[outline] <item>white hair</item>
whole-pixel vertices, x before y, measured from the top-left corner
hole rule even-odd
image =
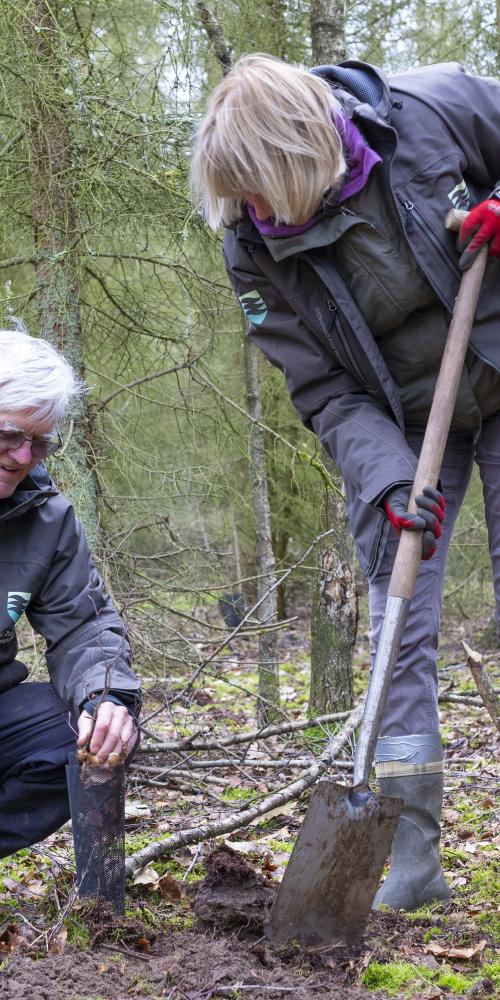
[[[71,399],[86,392],[85,387],[62,354],[47,341],[30,336],[22,321],[15,320],[16,329],[0,330],[0,409],[9,412],[30,410],[36,419],[52,423],[54,427],[61,421]]]
[[[347,170],[341,138],[332,118],[334,112],[341,107],[325,81],[305,70],[271,56],[257,54],[242,56],[214,90],[208,102],[207,111],[195,136],[191,170],[191,183],[195,201],[202,201],[205,217],[214,230],[223,222],[229,224],[242,216],[245,194],[259,194],[268,203],[277,222],[291,224],[313,215],[328,190],[339,186]]]

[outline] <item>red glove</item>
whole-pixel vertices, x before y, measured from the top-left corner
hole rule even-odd
[[[458,249],[461,254],[459,265],[462,270],[467,269],[473,262],[484,245],[489,242],[488,254],[495,257],[500,257],[500,185],[494,191],[488,199],[475,206],[468,214],[460,229],[457,243]]]
[[[412,530],[423,531],[422,542],[422,560],[429,560],[436,551],[436,540],[440,538],[442,533],[441,524],[444,518],[446,502],[442,494],[436,489],[429,487],[424,487],[423,494],[416,497],[417,513],[410,513],[407,509],[411,490],[411,486],[400,486],[386,493],[383,502],[384,508],[388,518],[398,534],[403,530]]]

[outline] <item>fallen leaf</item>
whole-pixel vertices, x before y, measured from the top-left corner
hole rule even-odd
[[[51,941],[49,949],[50,953],[55,955],[59,955],[63,953],[67,942],[68,931],[66,927],[62,927],[54,937]]]
[[[282,806],[277,807],[265,813],[263,819],[266,821],[276,816],[285,815],[292,815],[296,806],[295,802],[291,801],[291,802],[286,803]]]
[[[145,885],[147,886],[156,885],[159,880],[159,875],[155,870],[149,867],[140,870],[135,876],[133,880],[133,884]]]
[[[135,947],[140,951],[147,954],[150,950],[150,943],[145,937],[141,937],[135,940]]]
[[[278,865],[274,864],[271,858],[271,854],[267,853],[264,857],[262,864],[262,871],[265,876],[269,876],[278,869]]]
[[[48,885],[43,883],[41,879],[34,879],[25,885],[25,889],[32,895],[39,898],[43,898],[47,893],[49,889]]]
[[[427,944],[424,950],[431,953],[436,956],[456,959],[467,960],[482,952],[486,946],[487,942],[484,938],[477,945],[468,947],[444,947],[435,942],[431,942]]]
[[[158,879],[157,887],[161,893],[163,899],[169,902],[175,902],[181,899],[182,893],[181,887],[177,880],[168,873],[166,873]]]
[[[231,841],[226,841],[227,845],[239,853],[248,854],[255,854],[261,857],[266,853],[266,848],[260,844],[253,841]]]
[[[125,819],[138,818],[146,818],[151,816],[151,809],[147,804],[138,801],[128,800],[125,804]]]
[[[13,924],[9,924],[0,936],[0,953],[7,954],[15,950],[16,948],[25,943],[25,940],[19,932],[17,926]]]

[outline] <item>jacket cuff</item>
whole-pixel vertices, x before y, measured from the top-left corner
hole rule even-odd
[[[101,703],[107,701],[125,708],[137,723],[141,709],[141,697],[139,692],[121,691],[112,690],[104,694],[101,691],[93,692],[91,696],[80,704],[79,709],[80,713],[85,711],[92,717]]]
[[[413,480],[403,478],[390,482],[377,492],[366,490],[360,494],[360,499],[364,502],[369,504],[385,513],[383,502],[388,492],[402,486],[410,486],[410,491],[413,484]]]

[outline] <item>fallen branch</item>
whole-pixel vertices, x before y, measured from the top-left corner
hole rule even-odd
[[[351,713],[346,711],[309,718],[305,720],[289,722],[261,727],[250,732],[222,738],[218,740],[207,740],[199,739],[200,734],[196,733],[189,737],[175,741],[160,742],[153,744],[143,744],[140,748],[139,754],[173,751],[171,752],[181,752],[187,749],[192,750],[218,750],[225,747],[252,742],[274,736],[303,730],[328,723],[348,719]]]
[[[266,813],[300,797],[303,792],[317,782],[333,763],[338,753],[352,738],[361,721],[364,709],[364,698],[350,714],[341,732],[331,738],[325,750],[300,778],[280,790],[265,797],[258,803],[222,819],[205,824],[199,827],[190,828],[154,842],[129,857],[126,862],[126,874],[132,875],[147,864],[168,854],[182,846],[193,844],[246,827]]]
[[[462,640],[462,645],[467,657],[467,661],[484,706],[489,714],[498,731],[500,731],[500,699],[495,692],[490,678],[486,671],[482,661],[482,656],[477,652],[471,649],[466,642]]]
[[[220,759],[206,759],[194,761],[189,761],[189,765],[184,762],[184,771],[181,764],[176,764],[168,768],[168,774],[185,774],[192,770],[201,769],[207,769],[233,768],[237,765],[247,768],[283,769],[288,768],[304,768],[310,765],[311,759],[306,760],[289,758],[285,759],[279,758],[274,759],[234,758],[224,758]],[[165,774],[166,768],[158,768],[144,767],[140,765],[132,765],[131,769],[137,771],[160,775]],[[349,769],[353,767],[353,762],[336,759],[333,763],[339,768],[343,767]]]
[[[480,698],[473,695],[448,693],[439,694],[438,703],[452,703],[475,707],[483,707],[483,704]]]

